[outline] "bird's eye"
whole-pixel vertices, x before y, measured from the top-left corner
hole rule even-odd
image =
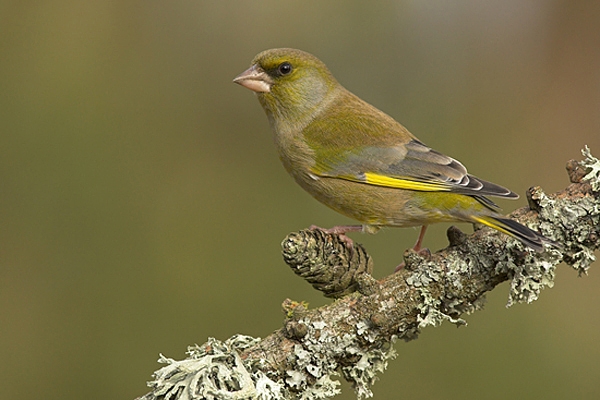
[[[292,69],[292,65],[288,62],[282,62],[278,67],[278,71],[280,75],[287,75],[291,73]]]

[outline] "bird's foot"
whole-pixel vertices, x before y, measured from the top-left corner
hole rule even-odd
[[[319,230],[325,233],[337,235],[339,238],[346,246],[349,250],[354,251],[354,243],[352,239],[345,234],[351,232],[355,232],[362,231],[363,227],[360,225],[351,225],[335,226],[331,228],[327,229],[319,227],[315,225],[311,225],[309,229],[312,230]]]
[[[414,251],[421,256],[430,256],[431,254],[430,250],[427,248],[422,248],[422,243],[427,229],[427,225],[423,225],[420,230],[420,232],[417,240],[415,244],[412,248],[413,252]],[[406,263],[404,261],[396,267],[394,271],[395,272],[397,272],[405,267]]]

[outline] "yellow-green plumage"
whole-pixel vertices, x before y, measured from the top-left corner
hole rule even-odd
[[[496,205],[484,196],[518,198],[516,194],[505,188],[469,175],[461,163],[426,146],[394,119],[359,98],[340,85],[322,62],[310,54],[294,49],[272,49],[258,54],[252,62],[251,68],[238,76],[234,81],[256,92],[270,122],[280,158],[286,169],[302,187],[317,199],[333,209],[362,223],[369,232],[384,226],[408,227],[448,221],[479,222],[516,238],[539,252],[550,241],[539,234],[498,214]]]

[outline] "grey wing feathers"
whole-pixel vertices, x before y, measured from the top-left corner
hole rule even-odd
[[[494,196],[510,198],[518,198],[517,194],[499,185],[478,178],[469,174],[464,166],[456,160],[432,149],[414,138],[407,143],[401,145],[384,147],[374,146],[362,148],[359,152],[350,151],[340,154],[338,159],[333,162],[328,163],[326,171],[319,174],[323,176],[349,176],[362,177],[366,173],[374,173],[394,178],[438,184],[440,185],[440,191],[446,191],[473,196],[483,204],[491,208],[497,207],[493,202],[483,196]]]
[[[405,158],[395,165],[393,164],[389,166],[388,173],[392,175],[410,176],[421,180],[445,183],[451,186],[451,192],[476,196],[483,196],[487,195],[511,198],[518,198],[517,194],[501,186],[478,178],[469,174],[464,166],[456,160],[440,153],[430,148],[417,140],[413,140],[406,144],[407,152]]]

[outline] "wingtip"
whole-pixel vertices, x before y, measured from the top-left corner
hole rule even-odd
[[[545,244],[560,249],[564,246],[554,241],[512,219],[494,216],[490,216],[488,217],[481,217],[477,218],[478,222],[500,231],[518,240],[525,245],[540,253],[545,251]]]
[[[504,197],[506,197],[510,199],[517,199],[521,196],[520,195],[512,191],[508,190],[509,193]]]

